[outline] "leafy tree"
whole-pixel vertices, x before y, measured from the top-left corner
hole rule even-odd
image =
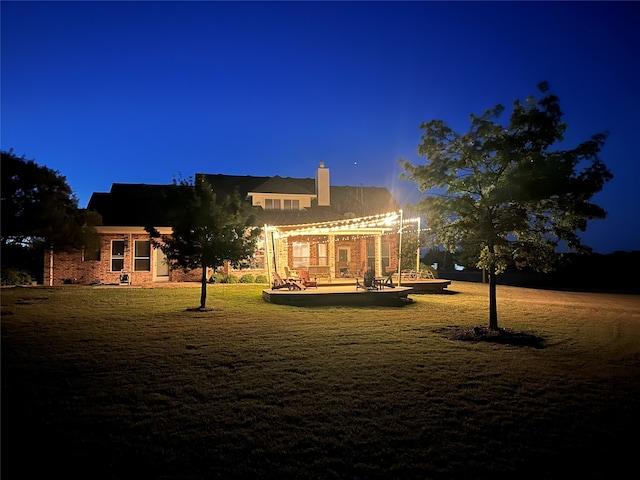
[[[48,167],[39,165],[33,160],[18,157],[11,150],[1,152],[1,207],[2,231],[0,236],[3,255],[3,264],[11,260],[7,258],[8,249],[13,252],[21,249],[29,251],[40,250],[44,246],[66,251],[86,247],[96,247],[98,239],[94,226],[100,223],[100,216],[95,212],[79,208],[77,199],[67,183],[66,178]],[[15,258],[12,254],[9,258]]]
[[[475,258],[477,267],[487,270],[489,284],[489,328],[497,329],[496,277],[511,264],[544,272],[552,270],[559,257],[557,251],[561,246],[571,251],[586,253],[592,249],[582,244],[577,232],[586,230],[588,220],[605,218],[607,212],[589,201],[613,176],[598,156],[607,134],[599,133],[572,149],[555,148],[556,143],[562,141],[567,125],[563,122],[558,97],[548,92],[548,86],[545,82],[538,85],[540,93],[539,98],[532,96],[523,101],[515,100],[509,122],[504,125],[497,122],[505,108],[498,105],[479,116],[471,115],[469,132],[458,134],[439,119],[421,124],[422,135],[417,154],[426,158],[426,164],[416,166],[401,158],[405,177],[418,183],[420,191],[431,191],[416,207],[426,214],[439,242],[452,252],[458,249]]]
[[[207,267],[217,268],[227,261],[235,265],[253,255],[257,238],[260,232],[259,228],[251,228],[252,218],[245,210],[244,203],[237,194],[222,197],[218,197],[204,178],[197,178],[195,182],[182,179],[174,182],[174,187],[167,193],[168,220],[172,226],[172,235],[161,235],[155,226],[144,227],[150,234],[154,246],[161,249],[166,256],[172,268],[181,268],[185,271],[202,268],[200,308],[206,308]]]

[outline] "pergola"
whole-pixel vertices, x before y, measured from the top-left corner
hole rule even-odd
[[[417,224],[417,230],[420,231],[420,217],[404,218],[403,211],[399,211],[363,217],[344,219],[326,222],[278,226],[264,225],[265,249],[265,258],[269,282],[273,282],[271,276],[273,271],[283,271],[288,262],[287,239],[301,236],[316,237],[321,236],[327,238],[328,248],[328,264],[332,277],[336,274],[333,267],[335,263],[335,245],[336,239],[347,237],[375,237],[375,244],[376,274],[381,275],[382,266],[381,262],[382,236],[394,233],[399,234],[398,249],[398,272],[402,271],[400,263],[402,251],[402,234],[404,229]],[[420,253],[419,247],[416,253],[416,268],[419,269]]]

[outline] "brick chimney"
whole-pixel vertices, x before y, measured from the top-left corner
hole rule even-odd
[[[316,174],[316,188],[317,206],[330,206],[330,192],[329,169],[324,167],[324,162],[320,162]]]

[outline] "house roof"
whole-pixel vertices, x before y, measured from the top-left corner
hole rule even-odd
[[[97,211],[102,217],[102,225],[137,226],[167,226],[166,213],[162,200],[169,189],[177,187],[173,185],[158,185],[113,183],[109,193],[101,192],[93,192],[86,209]]]
[[[264,210],[260,207],[252,207],[256,225],[283,225],[313,223],[332,221],[346,218],[367,216],[398,210],[400,206],[386,187],[342,186],[330,186],[330,206],[318,206],[314,199],[310,208],[298,211],[272,210]],[[158,185],[113,183],[110,192],[94,192],[86,208],[95,210],[102,215],[103,225],[138,226],[169,226],[163,200],[168,189],[178,188],[174,185]],[[197,177],[203,175],[217,195],[225,196],[237,192],[243,199],[250,193],[302,194],[315,195],[315,179],[310,178],[237,176],[218,174],[196,174]]]
[[[298,183],[289,178],[283,178],[279,176],[271,177],[253,190],[247,193],[266,193],[289,194],[315,195],[313,191],[309,191]]]

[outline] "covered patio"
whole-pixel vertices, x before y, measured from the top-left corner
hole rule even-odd
[[[265,250],[265,265],[270,285],[273,281],[273,272],[277,272],[281,277],[289,277],[291,272],[305,269],[321,281],[330,283],[338,279],[362,277],[364,271],[372,269],[378,277],[401,271],[402,235],[404,229],[417,226],[419,232],[420,218],[404,218],[401,211],[365,217],[351,218],[328,222],[294,225],[264,226]],[[419,265],[419,249],[416,253],[416,263],[406,267],[413,268]]]

